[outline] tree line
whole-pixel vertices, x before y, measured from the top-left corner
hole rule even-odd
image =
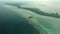
[[[51,13],[51,14],[44,12],[39,9],[35,8],[23,8],[31,11],[32,11],[36,13],[44,16],[48,16],[58,18],[60,18],[60,15],[57,13]]]

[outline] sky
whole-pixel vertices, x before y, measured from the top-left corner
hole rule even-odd
[[[53,12],[54,13],[58,12],[56,13],[60,13],[60,0],[0,0],[0,2],[21,2],[26,4],[28,4],[24,6],[27,7],[31,7],[29,6],[39,8],[40,10],[51,13]]]

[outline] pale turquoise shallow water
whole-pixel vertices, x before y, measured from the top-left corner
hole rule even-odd
[[[48,34],[59,34],[60,30],[60,25],[59,27],[60,23],[60,18],[56,18],[43,16],[37,14],[33,12],[22,9],[23,10],[25,11],[21,11],[19,8],[18,10],[20,10],[18,13],[17,11],[18,15],[20,11],[20,13],[20,14],[25,15],[23,16],[29,20],[31,19],[28,19],[29,16],[31,16],[33,17],[31,20],[32,21],[34,25],[37,25],[34,27],[37,27],[37,29],[41,29],[41,30],[46,33],[43,34],[47,33]],[[22,13],[23,13],[24,14],[22,14]]]

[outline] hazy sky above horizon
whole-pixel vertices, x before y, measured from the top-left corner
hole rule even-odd
[[[60,13],[60,0],[0,0],[0,2],[22,2],[27,4],[29,4],[24,6],[29,6],[29,5],[33,7],[36,7],[43,11],[51,13],[49,12],[52,12],[57,13],[55,12]]]

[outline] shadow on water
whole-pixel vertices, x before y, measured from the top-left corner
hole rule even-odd
[[[20,15],[18,15],[14,12],[8,9],[6,9],[2,7],[0,7],[0,34],[38,34],[36,30],[30,25],[29,25],[27,20],[25,18],[21,17],[18,16]]]

